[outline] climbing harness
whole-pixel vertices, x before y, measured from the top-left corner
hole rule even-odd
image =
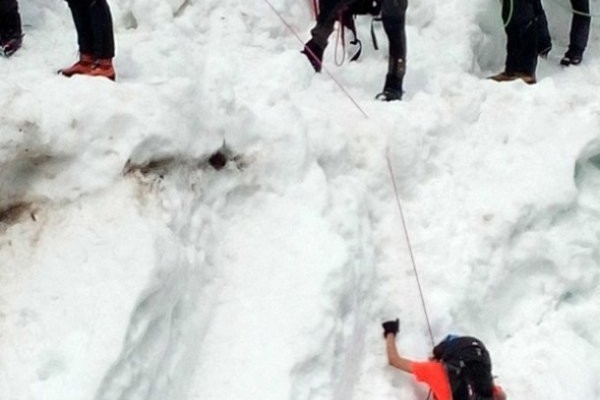
[[[412,246],[409,235],[400,197],[398,191],[396,180],[389,154],[386,153],[386,159],[391,178],[398,210],[400,215],[405,238],[409,252],[411,261],[417,284],[421,300],[421,304],[423,309],[427,325],[432,346],[432,348],[435,344],[434,338],[425,302],[425,298],[421,284]]]

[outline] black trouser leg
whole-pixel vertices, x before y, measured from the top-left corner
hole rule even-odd
[[[548,24],[546,15],[540,0],[536,0],[534,4],[534,12],[537,23],[538,53],[547,50],[552,46],[552,42],[548,27]]]
[[[11,37],[20,36],[22,32],[20,15],[19,13],[17,0],[0,0],[0,36],[6,36]]]
[[[381,11],[382,21],[389,43],[388,68],[383,91],[375,98],[388,101],[401,100],[403,92],[403,80],[406,68],[406,53],[405,14],[408,4],[408,0],[383,0]]]
[[[315,43],[317,43],[323,50],[327,46],[329,37],[334,29],[335,19],[328,21],[330,20],[325,20],[321,22],[317,22],[316,26],[311,30],[311,35]]]
[[[104,59],[113,58],[115,54],[114,34],[113,31],[112,18],[108,4],[105,0],[92,0],[89,10],[94,40],[94,55],[100,59]]]
[[[91,25],[91,21],[89,13],[88,14],[89,1],[85,0],[66,0],[70,8],[77,33],[79,52],[83,54],[94,54],[94,37]]]
[[[0,0],[0,14],[6,14],[18,9],[18,4],[16,0]]]
[[[510,20],[505,29],[507,36],[507,54],[505,71],[509,73],[521,73],[529,75],[534,75],[537,64],[537,45],[538,27],[536,21],[534,7],[534,0],[512,0],[513,4],[512,17],[510,14],[510,6],[511,0],[503,0],[502,12],[504,22],[510,17]]]
[[[537,34],[534,22],[533,21],[527,25],[517,26],[510,30],[506,29],[508,37],[507,44],[506,72],[513,73],[522,73],[528,75],[535,75],[537,64]]]
[[[591,19],[589,15],[590,11],[589,0],[570,0],[574,11],[571,24],[570,37],[569,53],[572,53],[572,55],[581,57],[586,47],[588,42]],[[586,16],[578,13],[589,14]]]
[[[405,74],[406,55],[405,13],[408,5],[408,0],[383,0],[381,13],[383,25],[389,42],[389,51],[388,74],[393,75],[401,79]]]
[[[323,49],[327,46],[329,37],[333,31],[338,12],[340,9],[353,3],[358,0],[320,0],[320,11],[317,17],[317,25],[311,30],[311,34],[314,41]]]
[[[114,39],[112,23],[112,19],[109,7],[105,0],[67,0],[73,16],[78,38],[79,50],[81,53],[92,54],[96,59],[114,58]]]

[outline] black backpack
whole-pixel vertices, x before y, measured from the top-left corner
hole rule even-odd
[[[489,400],[493,399],[493,379],[491,371],[491,361],[489,353],[481,341],[473,337],[448,335],[444,340],[434,347],[433,354],[434,358],[442,362],[448,375],[452,391],[453,400]]]

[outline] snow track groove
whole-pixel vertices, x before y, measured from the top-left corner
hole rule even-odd
[[[162,235],[156,239],[155,250],[156,254],[154,277],[142,294],[132,315],[120,355],[105,376],[95,396],[96,400],[152,400],[185,398],[196,360],[202,354],[202,339],[210,323],[214,307],[214,290],[215,267],[207,250],[215,247],[215,231],[221,211],[219,204],[211,204],[211,196],[205,195],[218,188],[218,173],[198,168],[204,163],[197,161],[188,162],[171,159],[150,164],[150,167],[130,173],[142,181],[140,189],[152,198],[145,200],[147,211],[164,226]],[[227,196],[227,188],[220,195]]]

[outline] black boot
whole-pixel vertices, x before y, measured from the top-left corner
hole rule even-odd
[[[563,58],[561,59],[560,64],[563,66],[578,65],[582,62],[583,51],[573,46],[570,46],[568,50],[565,54]]]
[[[307,57],[312,66],[316,72],[320,72],[322,67],[322,61],[323,57],[324,49],[315,42],[313,38],[305,44],[304,48],[301,52]]]
[[[22,46],[22,36],[23,36],[20,32],[12,31],[10,32],[4,32],[0,34],[0,54],[6,57],[10,57],[14,53]]]
[[[549,53],[552,49],[552,45],[551,41],[547,40],[549,41],[539,41],[538,44],[537,49],[539,57],[546,59],[547,58]]]
[[[384,101],[388,101],[401,100],[403,93],[402,84],[403,86],[403,79],[405,71],[405,61],[402,59],[390,59],[389,64],[388,71],[383,91],[376,96],[376,99]]]
[[[22,31],[21,20],[18,8],[18,4],[16,0],[0,0],[0,55],[8,57],[18,50],[22,44]]]

